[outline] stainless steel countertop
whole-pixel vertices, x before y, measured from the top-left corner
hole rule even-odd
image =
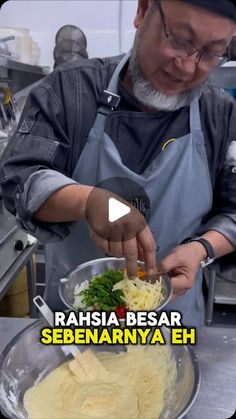
[[[198,330],[198,342],[194,349],[199,361],[201,372],[201,383],[199,393],[193,406],[186,417],[186,419],[226,419],[231,417],[236,409],[236,328],[206,327]],[[0,354],[8,342],[18,333],[24,328],[35,320],[31,319],[5,318],[0,318]]]

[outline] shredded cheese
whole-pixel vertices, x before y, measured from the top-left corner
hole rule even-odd
[[[155,283],[152,283],[141,280],[137,277],[133,279],[128,279],[126,274],[125,278],[121,281],[114,285],[113,290],[122,290],[124,294],[123,299],[128,307],[128,309],[133,311],[142,310],[148,311],[157,308],[161,303],[164,297],[164,290],[163,283],[161,279]]]

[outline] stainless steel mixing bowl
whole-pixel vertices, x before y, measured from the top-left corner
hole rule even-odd
[[[51,371],[71,357],[65,356],[58,345],[42,345],[39,341],[40,329],[46,325],[43,319],[38,321],[27,327],[14,338],[5,348],[0,358],[0,408],[3,414],[10,419],[26,419],[27,415],[23,405],[23,397],[26,390],[37,382],[39,382]],[[170,411],[162,415],[162,419],[180,419],[184,417],[196,398],[200,383],[200,373],[197,359],[191,350],[184,346],[173,345],[171,348],[177,364],[176,400]],[[126,349],[121,346],[105,345],[107,346],[93,346],[94,351],[106,350],[107,351],[117,352]],[[163,327],[162,332],[168,342],[170,331]],[[83,346],[79,348],[83,351],[87,348]]]
[[[59,293],[60,297],[65,305],[72,310],[75,309],[74,304],[74,290],[76,285],[80,285],[84,280],[91,280],[95,276],[105,272],[108,270],[118,270],[125,267],[125,258],[120,258],[109,257],[107,258],[103,258],[90,261],[80,265],[67,274],[66,278],[62,278],[59,283]],[[161,275],[164,287],[164,297],[161,304],[157,307],[153,307],[153,310],[162,310],[167,305],[171,298],[172,294],[172,286],[168,275]],[[138,261],[138,266],[144,269],[144,263]]]

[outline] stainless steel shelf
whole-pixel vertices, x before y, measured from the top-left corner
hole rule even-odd
[[[44,77],[50,72],[50,68],[27,64],[13,60],[7,56],[0,55],[0,79],[9,79],[10,87],[13,93],[17,93],[17,92],[38,81]]]
[[[216,278],[215,287],[214,301],[215,303],[224,304],[230,304],[235,305],[236,303],[236,282],[230,282],[221,278],[217,276]]]
[[[235,268],[228,272],[224,274],[224,277],[231,279],[229,280],[223,279],[223,275],[219,274],[218,268],[216,263],[209,267],[204,270],[204,276],[208,290],[208,294],[206,302],[206,314],[205,319],[208,326],[212,325],[213,312],[214,308],[214,304],[219,304],[236,305],[236,281],[235,283],[236,275],[236,270]]]
[[[41,75],[42,76],[48,74],[49,70],[49,67],[43,67],[24,63],[13,60],[9,57],[1,55],[0,56],[0,67],[2,67],[6,68],[10,70],[14,70],[19,71],[28,72]]]
[[[24,266],[26,266],[27,272],[27,277],[28,297],[29,301],[30,317],[36,317],[37,313],[36,307],[33,302],[33,299],[36,295],[36,282],[35,275],[32,258],[33,255],[36,251],[38,247],[38,242],[26,246],[24,250],[15,261],[11,266],[7,272],[3,276],[0,281],[0,299],[2,299]]]

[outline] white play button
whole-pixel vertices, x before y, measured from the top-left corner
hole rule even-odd
[[[85,211],[86,217],[89,227],[96,235],[105,240],[111,242],[121,242],[130,240],[137,237],[146,227],[151,211],[150,201],[144,189],[138,184],[128,178],[120,177],[114,177],[105,179],[94,187],[91,191],[86,201],[86,206]],[[125,226],[123,222],[127,222]]]
[[[131,210],[130,207],[117,200],[113,198],[109,198],[108,207],[108,218],[110,222],[113,222],[128,214]]]

